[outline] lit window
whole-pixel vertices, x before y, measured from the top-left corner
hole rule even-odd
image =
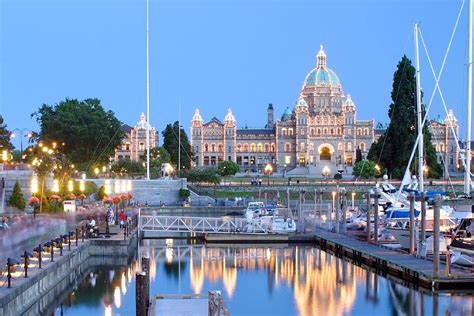
[[[285,156],[285,164],[291,164],[291,156]]]

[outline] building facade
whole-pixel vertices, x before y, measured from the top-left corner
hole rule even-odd
[[[294,107],[287,107],[280,119],[274,120],[274,108],[271,103],[267,109],[267,123],[262,129],[237,128],[237,123],[230,107],[223,122],[214,117],[208,122],[204,121],[197,108],[191,122],[191,142],[195,155],[195,166],[215,165],[224,160],[233,160],[244,170],[261,171],[266,164],[270,163],[279,170],[290,169],[300,166],[317,166],[326,165],[351,166],[355,161],[357,147],[362,151],[362,157],[366,156],[374,139],[374,120],[358,120],[356,114],[356,106],[349,94],[344,94],[342,86],[336,73],[328,67],[326,55],[322,45],[316,57],[316,67],[307,74]]]
[[[139,121],[133,128],[126,124],[122,125],[122,129],[125,133],[126,137],[122,140],[122,144],[115,150],[115,155],[114,160],[117,161],[123,159],[129,159],[135,161],[141,161],[146,160],[146,135],[149,124],[143,112]],[[159,146],[159,135],[155,128],[150,126],[149,133],[150,149],[154,148]]]
[[[449,110],[447,115],[443,121],[440,117],[429,122],[429,129],[431,133],[431,140],[436,152],[438,162],[449,172],[455,171],[459,169],[460,148],[455,135],[459,135],[459,128],[457,120],[454,115],[453,110]]]

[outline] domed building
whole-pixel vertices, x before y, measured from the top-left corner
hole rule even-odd
[[[349,94],[345,95],[338,76],[328,65],[326,54],[322,45],[316,57],[316,66],[306,76],[294,108],[286,107],[280,120],[274,121],[274,108],[271,103],[267,109],[267,122],[264,129],[237,128],[236,121],[230,109],[223,123],[215,117],[205,124],[198,109],[191,122],[191,142],[196,155],[194,163],[198,166],[215,165],[224,160],[231,160],[238,163],[242,170],[261,171],[266,164],[271,163],[278,170],[288,170],[304,166],[309,173],[310,166],[319,167],[329,165],[341,167],[352,166],[355,161],[356,149],[360,148],[364,158],[374,140],[374,120],[357,120],[355,103]]]

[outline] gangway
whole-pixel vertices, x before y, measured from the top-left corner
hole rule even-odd
[[[149,215],[140,215],[139,220],[139,230],[142,232],[166,232],[199,233],[204,234],[208,233],[221,234],[237,233],[254,234],[267,234],[269,233],[268,229],[257,220],[249,224],[245,219],[226,216],[224,217],[203,217],[181,216]]]

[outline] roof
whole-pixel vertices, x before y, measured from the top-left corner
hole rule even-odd
[[[123,124],[121,127],[122,131],[126,132],[127,133],[131,132],[132,129],[134,129],[130,126],[126,124]]]
[[[243,128],[241,129],[237,129],[237,135],[253,135],[258,134],[263,135],[261,134],[267,135],[271,135],[275,133],[275,130],[273,129],[251,129]]]
[[[212,117],[211,120],[204,124],[207,125],[212,123],[216,123],[220,125],[224,125],[223,124],[218,118],[214,117]]]
[[[317,86],[324,85],[339,86],[340,82],[338,77],[334,71],[329,68],[325,67],[322,68],[318,67],[312,70],[307,76],[304,83],[305,86]]]

